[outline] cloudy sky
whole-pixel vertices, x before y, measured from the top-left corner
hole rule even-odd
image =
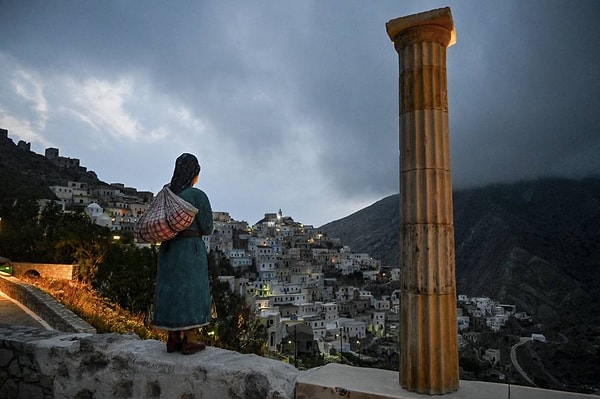
[[[398,57],[384,29],[387,20],[448,5],[452,9],[458,43],[447,51],[452,165],[455,188],[547,176],[579,177],[600,172],[600,1],[503,0],[499,1],[364,1],[342,0],[314,1],[45,1],[0,0],[0,127],[8,129],[10,138],[30,142],[33,151],[43,154],[46,147],[58,147],[62,156],[77,158],[101,179],[155,192],[170,180],[175,158],[184,151],[197,154],[203,168],[199,186],[208,193],[214,210],[227,211],[236,219],[255,223],[266,212],[282,211],[296,220],[317,226],[348,215],[398,190]]]

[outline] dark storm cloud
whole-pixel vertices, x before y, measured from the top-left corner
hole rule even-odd
[[[451,144],[454,180],[457,187],[549,175],[581,176],[600,172],[598,52],[600,3],[596,1],[539,1],[466,1],[443,3],[438,1],[222,2],[92,2],[0,1],[0,63],[8,69],[0,85],[9,94],[0,99],[0,122],[12,124],[11,135],[22,129],[32,141],[60,146],[66,155],[79,157],[100,174],[124,180],[122,158],[109,149],[118,146],[123,152],[175,158],[184,146],[198,152],[205,163],[205,182],[222,208],[251,221],[272,208],[287,207],[302,220],[319,224],[345,215],[398,190],[398,57],[385,31],[385,23],[392,18],[450,5],[459,39],[448,51]],[[149,164],[144,172],[129,171],[132,181],[126,183],[143,188],[158,188],[170,172],[171,161],[167,167]],[[232,190],[243,191],[244,202],[239,200]],[[21,82],[27,90],[17,90],[14,82]]]
[[[456,19],[459,40],[455,47],[448,50],[451,64],[451,129],[455,184],[470,185],[554,175],[577,177],[600,172],[600,130],[599,108],[600,79],[597,71],[600,64],[600,54],[596,44],[600,38],[598,26],[594,21],[600,17],[600,4],[594,1],[569,3],[555,2],[516,2],[488,3],[469,18],[469,24],[461,27],[462,12]],[[465,59],[476,64],[466,66],[464,75],[462,66]]]

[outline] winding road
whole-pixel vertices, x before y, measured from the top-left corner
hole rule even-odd
[[[511,361],[515,368],[521,375],[524,379],[528,381],[531,385],[536,386],[532,379],[529,377],[521,367],[518,362],[516,351],[518,347],[532,340],[530,337],[521,337],[518,343],[511,347],[510,355]]]

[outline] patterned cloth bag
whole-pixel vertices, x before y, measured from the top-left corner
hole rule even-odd
[[[191,225],[199,209],[172,192],[166,184],[159,192],[149,207],[138,220],[134,227],[134,236],[137,242],[160,242],[168,240],[172,238],[178,233]]]

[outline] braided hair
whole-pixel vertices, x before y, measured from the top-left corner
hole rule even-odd
[[[170,188],[173,193],[177,194],[187,187],[191,186],[192,181],[200,172],[201,168],[197,159],[194,155],[188,153],[184,153],[178,157],[175,163],[175,167],[170,184]]]

